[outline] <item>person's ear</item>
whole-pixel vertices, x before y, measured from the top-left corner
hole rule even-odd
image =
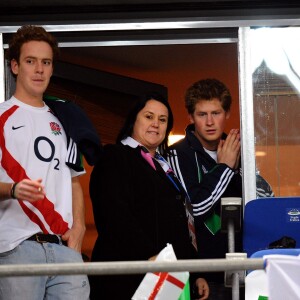
[[[230,115],[230,110],[229,110],[225,112],[225,118],[228,119],[229,119]]]
[[[191,124],[195,123],[194,122],[194,118],[192,114],[189,114],[188,117]]]
[[[11,68],[12,72],[14,75],[18,75],[18,62],[14,59],[12,59],[11,62]]]

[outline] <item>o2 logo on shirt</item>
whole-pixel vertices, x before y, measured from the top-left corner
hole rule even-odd
[[[56,163],[56,165],[54,167],[55,170],[59,170],[59,163],[60,165],[59,159],[55,158],[54,159],[55,150],[55,146],[52,141],[48,138],[44,136],[43,136],[36,138],[36,139],[34,143],[34,151],[37,158],[44,162],[51,162],[53,159]],[[39,149],[39,145],[41,142],[48,143],[49,147],[50,146],[49,150],[50,149],[48,156],[46,158],[45,154],[42,154]]]

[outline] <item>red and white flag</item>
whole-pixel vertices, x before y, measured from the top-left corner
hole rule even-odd
[[[159,272],[157,273],[147,273],[136,291],[132,298],[134,300],[179,300],[177,299],[185,300],[190,300],[189,291],[189,272]],[[171,244],[167,244],[167,245],[159,254],[156,258],[156,261],[176,261],[177,259]]]

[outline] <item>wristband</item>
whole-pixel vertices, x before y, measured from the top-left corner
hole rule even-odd
[[[19,183],[17,182],[16,182],[12,184],[11,188],[10,195],[12,199],[16,199],[15,195],[15,191],[16,185]]]

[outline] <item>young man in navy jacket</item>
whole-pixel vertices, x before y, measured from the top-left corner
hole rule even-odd
[[[199,257],[205,259],[224,258],[228,250],[227,234],[220,231],[220,221],[221,197],[242,197],[242,181],[240,167],[240,134],[238,129],[231,129],[227,136],[224,132],[225,124],[230,116],[231,96],[229,91],[223,83],[215,79],[205,79],[195,83],[186,91],[185,104],[191,123],[186,129],[186,137],[172,146],[168,159],[173,169],[187,190],[193,208]],[[231,289],[224,287],[224,272],[202,274],[210,284],[210,299],[231,299]],[[241,233],[236,235],[236,251],[242,251]]]

